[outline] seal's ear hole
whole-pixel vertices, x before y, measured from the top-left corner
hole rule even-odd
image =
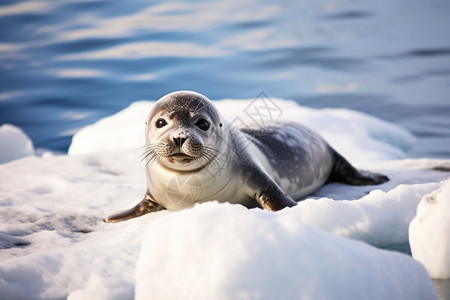
[[[221,128],[223,126],[221,122],[219,125]]]
[[[162,118],[160,118],[156,121],[155,125],[157,128],[161,128],[167,125],[168,124],[166,120]]]
[[[210,124],[206,119],[202,118],[198,120],[195,124],[197,127],[204,131],[206,131],[210,128]]]

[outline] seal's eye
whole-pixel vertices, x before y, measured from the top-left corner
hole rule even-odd
[[[204,131],[206,131],[210,128],[210,124],[206,119],[202,118],[198,120],[195,124],[197,127]]]
[[[167,125],[168,124],[166,120],[162,118],[159,118],[156,122],[155,124],[157,128],[161,128]]]

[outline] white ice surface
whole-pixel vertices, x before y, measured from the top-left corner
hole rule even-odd
[[[403,254],[380,250],[360,242],[346,239],[307,225],[299,221],[299,208],[289,209],[279,214],[261,210],[247,210],[242,206],[208,203],[189,211],[166,215],[152,222],[146,232],[136,270],[136,299],[407,299],[435,299],[435,294],[423,266]]]
[[[160,212],[116,224],[104,224],[101,219],[115,211],[131,207],[141,199],[146,188],[144,166],[140,159],[144,123],[152,102],[141,102],[82,131],[74,140],[72,154],[86,152],[79,155],[28,157],[0,165],[0,290],[5,298],[16,298],[129,299],[134,297],[135,285],[138,296],[147,292],[144,283],[155,276],[169,284],[157,287],[155,294],[169,297],[168,292],[187,288],[187,296],[195,297],[197,289],[211,285],[206,280],[214,278],[213,289],[218,287],[221,298],[238,293],[244,297],[267,299],[278,291],[288,298],[295,298],[301,290],[302,282],[307,280],[310,295],[360,295],[366,291],[372,291],[368,297],[378,299],[388,293],[378,287],[396,285],[403,286],[405,277],[416,282],[408,288],[397,289],[390,295],[398,299],[409,299],[411,289],[416,295],[433,298],[429,276],[417,261],[406,255],[384,251],[350,239],[357,239],[379,247],[407,243],[409,222],[414,218],[417,205],[423,196],[440,188],[449,173],[433,169],[449,169],[450,160],[396,160],[404,155],[403,149],[410,147],[413,139],[408,133],[394,125],[352,111],[326,110],[311,110],[287,101],[278,105],[283,109],[282,119],[301,114],[301,120],[316,120],[316,129],[321,132],[333,129],[337,137],[349,140],[354,149],[345,145],[339,150],[360,166],[387,174],[392,180],[377,187],[356,187],[334,183],[325,186],[294,208],[274,213],[223,204],[209,203],[178,212]],[[244,119],[240,115],[246,107],[238,108],[238,100],[219,102],[227,120]],[[100,141],[108,136],[117,140],[106,146]],[[147,247],[156,247],[155,253],[145,253]],[[375,148],[370,152],[361,139]],[[186,281],[175,280],[186,274]],[[284,280],[280,287],[278,279],[281,275]],[[335,122],[333,126],[327,126],[327,120]],[[140,132],[132,136],[132,128]],[[278,284],[262,285],[270,281]],[[387,271],[387,261],[392,267]]]
[[[33,155],[34,153],[34,149],[33,144],[30,138],[19,128],[13,125],[9,124],[4,124],[0,126],[0,164],[4,163],[20,158]]]
[[[450,279],[450,179],[439,189],[431,193],[424,196],[417,207],[417,214],[410,225],[409,232],[409,236],[412,253],[414,258],[424,264],[431,277],[438,279]]]

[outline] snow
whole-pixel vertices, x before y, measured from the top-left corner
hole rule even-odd
[[[298,213],[301,208],[287,209],[280,214],[259,210],[248,211],[243,207],[229,204],[207,203],[192,210],[164,216],[156,220],[147,228],[136,270],[136,299],[288,299],[435,299],[434,291],[423,266],[403,254],[380,250],[360,242],[349,240],[299,222]]]
[[[126,109],[112,116],[104,118],[91,125],[86,126],[80,130],[74,135],[68,151],[70,155],[104,151],[114,151],[128,149],[133,149],[141,147],[145,144],[145,120],[154,102],[142,101],[133,103]]]
[[[450,279],[450,238],[450,180],[448,180],[438,189],[424,196],[417,207],[417,214],[411,223],[409,229],[409,236],[413,257],[422,263],[426,268],[432,278],[441,279]]]
[[[0,148],[0,164],[4,163],[20,158],[33,155],[34,153],[34,149],[33,144],[29,137],[19,128],[13,125],[9,124],[3,124],[0,128],[0,145],[2,145]]]
[[[273,299],[276,294],[285,299],[304,297],[318,298],[431,299],[436,298],[428,273],[419,262],[407,255],[375,248],[408,243],[408,227],[423,196],[439,189],[449,177],[450,160],[404,159],[406,150],[413,145],[414,138],[407,132],[393,124],[357,112],[346,110],[315,110],[297,106],[293,101],[274,101],[279,110],[269,118],[294,119],[321,132],[342,153],[361,167],[387,174],[392,180],[377,187],[356,187],[336,183],[328,184],[293,208],[274,213],[258,209],[248,210],[240,206],[210,202],[177,212],[163,211],[116,224],[104,224],[101,219],[112,213],[135,205],[145,195],[145,164],[138,159],[142,151],[145,118],[154,101],[139,101],[122,111],[81,130],[74,138],[69,155],[30,156],[0,165],[0,290],[6,299],[43,299],[54,298],[85,299],[127,299],[145,297],[152,286],[152,294],[166,298],[181,292],[184,298],[213,298]],[[216,102],[229,122],[261,122],[251,114],[253,100],[224,100]]]

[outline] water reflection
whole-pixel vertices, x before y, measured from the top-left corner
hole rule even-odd
[[[55,61],[85,60],[89,60],[136,59],[163,57],[200,57],[204,58],[209,57],[226,56],[227,52],[218,48],[198,45],[186,42],[138,42],[134,43],[129,43],[112,47],[106,49],[81,53],[64,55],[55,57]]]
[[[253,98],[262,91],[272,97],[289,98],[314,107],[332,106],[359,109],[407,127],[420,136],[416,156],[449,157],[450,151],[443,144],[450,144],[450,133],[441,129],[450,125],[441,112],[449,109],[449,93],[450,63],[448,59],[450,40],[447,30],[450,26],[450,3],[438,0],[432,3],[413,0],[405,11],[403,1],[366,2],[362,1],[346,2],[330,0],[306,1],[180,1],[155,1],[151,3],[140,1],[117,2],[105,1],[18,1],[10,0],[0,6],[0,123],[9,122],[21,127],[31,136],[37,146],[65,151],[70,143],[71,132],[102,117],[116,112],[136,100],[157,98],[169,92],[180,89],[196,90],[213,99],[228,98]],[[418,115],[413,112],[419,107],[431,115]],[[424,131],[439,136],[432,138]],[[434,118],[441,122],[430,122]],[[437,114],[433,107],[439,107]],[[77,117],[59,118],[72,115]],[[415,119],[405,118],[412,115]]]

